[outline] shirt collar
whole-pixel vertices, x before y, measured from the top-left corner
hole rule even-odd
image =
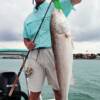
[[[46,1],[43,2],[43,3],[39,5],[38,10],[41,9],[45,9],[44,8],[46,4]],[[36,12],[37,10],[35,7],[34,9],[32,10]]]

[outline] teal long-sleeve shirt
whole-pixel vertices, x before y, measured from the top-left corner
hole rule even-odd
[[[27,17],[24,23],[24,27],[23,36],[25,38],[29,38],[27,39],[33,40],[41,23],[41,22],[46,11],[49,4],[46,2],[42,3],[38,8],[39,9],[34,8],[32,13]],[[36,48],[43,47],[51,47],[51,42],[50,27],[50,22],[52,10],[54,9],[54,5],[53,2],[47,14],[40,30],[37,36],[35,41],[36,47]],[[72,9],[72,4],[69,2],[67,2],[71,0],[66,0],[62,2],[62,5],[65,16],[66,15],[67,17]]]

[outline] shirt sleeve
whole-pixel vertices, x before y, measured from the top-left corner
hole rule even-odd
[[[23,34],[23,38],[29,38],[28,35],[27,27],[25,23],[24,24]]]

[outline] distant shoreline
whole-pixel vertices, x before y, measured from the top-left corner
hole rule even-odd
[[[7,52],[7,50],[0,50],[0,57],[5,58],[22,58],[26,56],[27,52],[27,50],[22,49],[24,50],[20,49],[22,50],[10,50],[10,48]],[[73,53],[73,58],[76,59],[98,59],[99,61],[100,57],[100,53],[95,54],[93,53],[75,53],[74,55]]]
[[[73,54],[73,58],[76,59],[100,59],[100,53],[95,54],[93,53],[85,53],[87,54],[80,53],[76,53],[78,54]]]

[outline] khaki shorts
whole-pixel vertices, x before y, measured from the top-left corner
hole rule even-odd
[[[51,48],[48,48],[44,49],[36,49],[30,52],[30,53],[27,60],[25,67],[25,73],[27,70],[27,68],[31,69],[31,73],[27,78],[28,85],[29,91],[36,92],[40,92],[42,89],[44,83],[45,77],[47,77],[48,83],[48,84],[52,85],[52,88],[56,90],[60,89],[59,88],[59,85],[58,84],[56,72],[55,67],[54,60],[54,56]]]

